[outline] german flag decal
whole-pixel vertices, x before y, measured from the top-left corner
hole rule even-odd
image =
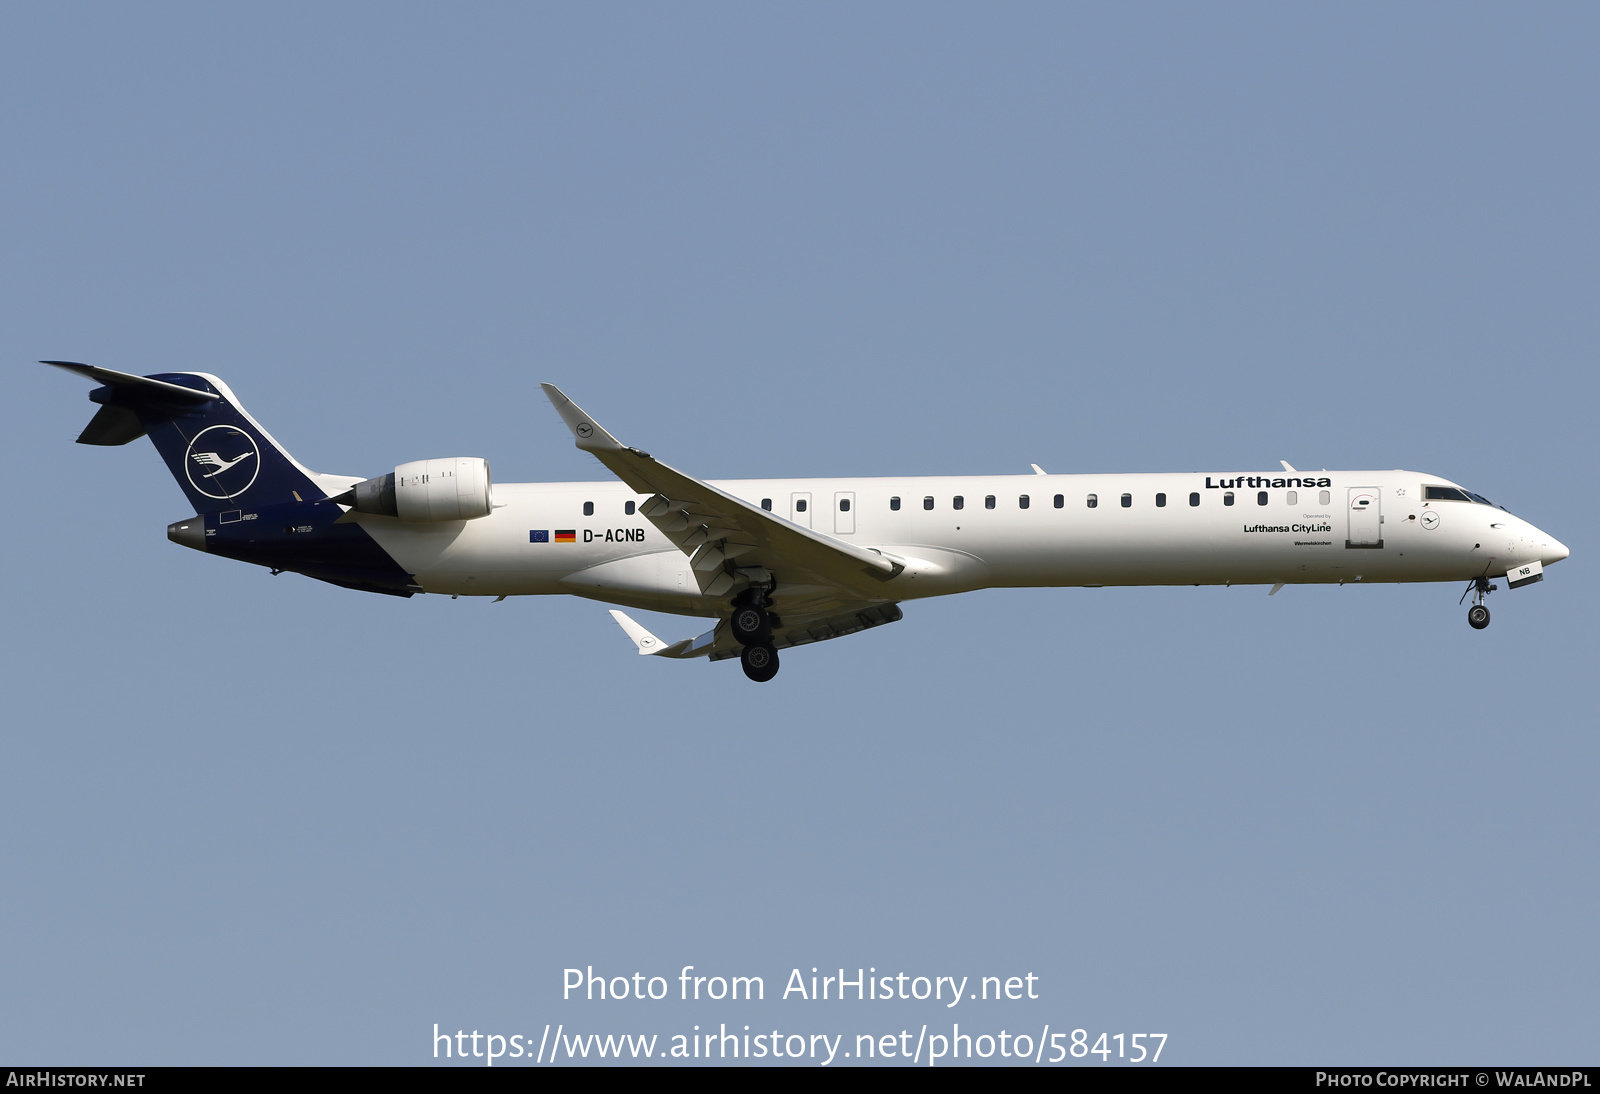
[[[575,530],[562,530],[558,529],[554,531],[554,541],[557,543],[576,543],[576,534]]]

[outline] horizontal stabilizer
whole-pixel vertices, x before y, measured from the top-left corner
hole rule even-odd
[[[146,435],[147,430],[136,409],[157,406],[169,412],[188,413],[194,408],[204,406],[219,399],[216,394],[164,381],[75,362],[43,361],[43,363],[72,372],[105,385],[90,394],[91,400],[101,404],[101,408],[76,439],[78,443],[100,446],[125,445]]]
[[[164,381],[75,362],[53,361],[42,361],[42,363],[70,371],[109,386],[125,388],[134,393],[158,397],[164,401],[198,405],[219,399],[220,395]]]

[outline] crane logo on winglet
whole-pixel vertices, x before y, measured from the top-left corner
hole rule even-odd
[[[259,448],[248,434],[231,425],[216,425],[203,430],[191,440],[185,453],[185,466],[188,482],[196,491],[208,497],[223,500],[232,499],[244,493],[254,482],[259,471]]]

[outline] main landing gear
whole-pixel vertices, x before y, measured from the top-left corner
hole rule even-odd
[[[740,656],[742,668],[749,679],[756,682],[767,682],[775,677],[779,668],[779,662],[776,650],[769,642],[758,643],[742,647]]]
[[[1480,576],[1473,579],[1467,590],[1462,594],[1461,601],[1464,601],[1469,594],[1473,596],[1474,602],[1468,612],[1468,622],[1471,627],[1478,630],[1486,628],[1490,621],[1490,614],[1484,602],[1488,594],[1496,590],[1498,586],[1491,584],[1486,576]]]
[[[740,657],[742,667],[747,677],[755,682],[767,682],[775,677],[780,666],[777,652],[771,641],[771,633],[775,618],[769,610],[768,589],[752,587],[735,598],[729,625],[731,635],[742,647]]]
[[[730,627],[733,637],[742,645],[760,644],[768,640],[771,630],[771,616],[763,607],[748,605],[736,608],[730,619]]]

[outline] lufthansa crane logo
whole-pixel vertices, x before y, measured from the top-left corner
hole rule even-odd
[[[228,500],[243,494],[254,482],[259,472],[260,453],[255,441],[246,433],[232,425],[215,425],[202,430],[188,445],[184,460],[188,482],[198,492],[213,499]]]

